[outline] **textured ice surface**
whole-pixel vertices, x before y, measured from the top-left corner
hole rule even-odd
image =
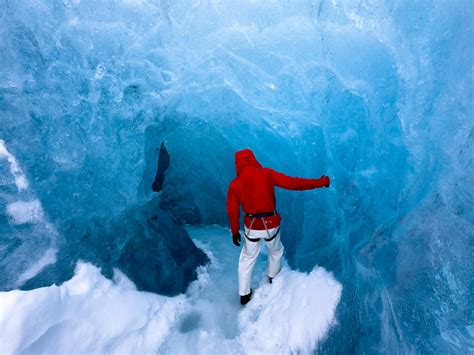
[[[132,283],[120,272],[116,270],[113,281],[104,278],[96,267],[81,262],[77,265],[74,277],[60,286],[54,286],[27,291],[0,292],[0,339],[2,354],[19,353],[106,353],[210,354],[277,353],[283,354],[308,352],[315,349],[331,328],[336,324],[335,311],[341,295],[341,286],[330,273],[321,268],[316,268],[308,274],[290,270],[285,266],[281,274],[276,277],[272,285],[265,283],[265,257],[260,258],[254,278],[254,287],[259,286],[252,301],[244,309],[238,302],[236,264],[239,250],[230,243],[222,243],[222,238],[228,240],[228,230],[217,227],[204,228],[190,228],[190,235],[203,247],[212,259],[211,265],[200,270],[198,280],[191,285],[186,295],[168,297],[137,291]]]
[[[196,278],[195,268],[207,261],[205,254],[194,245],[185,229],[175,224],[159,206],[159,199],[153,198],[141,205],[130,207],[117,216],[111,216],[104,221],[90,219],[86,225],[81,224],[81,218],[75,218],[68,230],[75,231],[62,238],[43,210],[41,202],[29,188],[29,184],[14,155],[9,152],[4,141],[0,141],[0,158],[5,158],[0,162],[10,166],[9,173],[5,171],[3,202],[6,206],[4,219],[9,223],[2,223],[1,250],[3,257],[0,263],[0,289],[7,290],[16,287],[28,289],[54,284],[59,284],[72,276],[76,261],[80,259],[90,261],[101,267],[105,275],[112,277],[112,267],[117,267],[135,282],[138,289],[170,295],[184,292],[189,283]]]
[[[470,0],[440,1],[276,1],[126,1],[114,3],[91,1],[25,1],[0,4],[0,135],[32,186],[19,192],[9,158],[0,159],[2,208],[5,212],[0,221],[2,244],[2,282],[12,285],[23,271],[40,260],[52,243],[42,224],[12,225],[5,208],[10,202],[40,200],[46,220],[58,231],[60,252],[69,241],[79,241],[78,250],[91,229],[98,238],[110,223],[115,234],[121,223],[157,197],[151,188],[156,176],[157,150],[164,140],[171,159],[158,204],[180,223],[226,223],[224,204],[226,188],[234,173],[232,157],[235,149],[252,147],[261,163],[289,174],[311,176],[330,175],[333,183],[329,190],[298,193],[278,192],[277,199],[284,222],[283,235],[290,266],[309,272],[317,264],[333,271],[344,287],[338,310],[340,322],[321,347],[321,353],[339,352],[466,352],[473,347],[472,263],[474,219],[473,196],[473,6]],[[17,258],[12,255],[31,255],[32,260]],[[36,241],[24,246],[19,240]]]
[[[42,206],[36,194],[31,188],[27,178],[15,156],[8,149],[4,140],[0,140],[0,170],[2,174],[0,178],[0,205],[4,212],[0,218],[0,290],[9,289],[21,286],[28,280],[40,273],[45,267],[56,262],[58,235],[56,227],[51,223]]]

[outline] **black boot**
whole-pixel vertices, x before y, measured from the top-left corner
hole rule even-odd
[[[272,283],[273,278],[268,276],[268,281],[271,285]]]
[[[241,305],[244,305],[248,303],[251,299],[252,293],[252,289],[251,289],[249,294],[242,296],[240,296],[240,301]]]

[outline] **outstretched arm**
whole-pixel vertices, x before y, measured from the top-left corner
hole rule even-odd
[[[323,176],[317,179],[313,179],[294,177],[288,176],[271,169],[270,170],[272,180],[274,185],[285,189],[292,190],[309,190],[322,187],[329,187],[330,183],[329,177]]]
[[[233,191],[231,186],[229,186],[227,197],[227,202],[226,204],[228,217],[229,219],[231,231],[233,235],[239,234],[240,224],[240,209],[239,202],[236,195]]]

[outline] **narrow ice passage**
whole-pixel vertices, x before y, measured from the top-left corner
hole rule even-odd
[[[290,270],[285,265],[271,286],[265,282],[266,255],[260,255],[254,272],[253,285],[255,292],[253,299],[245,308],[240,306],[237,291],[237,266],[239,249],[233,246],[227,229],[215,226],[203,227],[189,227],[188,231],[194,240],[211,257],[211,264],[200,269],[198,280],[192,283],[186,294],[175,297],[167,297],[135,290],[118,270],[113,283],[98,273],[97,269],[88,264],[79,264],[74,278],[61,285],[26,291],[17,290],[0,293],[0,301],[4,306],[0,312],[0,342],[5,345],[1,352],[11,353],[52,351],[57,352],[150,352],[179,354],[240,353],[270,352],[274,353],[307,352],[315,349],[331,328],[338,325],[334,314],[341,295],[342,286],[325,270],[317,267],[308,274]]]

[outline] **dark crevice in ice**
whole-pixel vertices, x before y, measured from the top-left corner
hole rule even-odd
[[[154,192],[158,192],[162,190],[166,171],[170,165],[170,156],[163,142],[162,142],[159,149],[159,153],[157,167],[157,171],[152,185],[152,189]]]

